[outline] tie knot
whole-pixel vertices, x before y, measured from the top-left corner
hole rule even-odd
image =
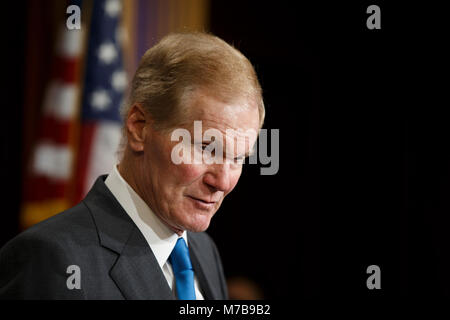
[[[178,238],[178,239],[174,249],[173,250],[169,258],[170,263],[171,262],[173,270],[175,274],[186,270],[192,270],[192,266],[189,254],[189,251],[187,246],[186,243],[182,237]]]

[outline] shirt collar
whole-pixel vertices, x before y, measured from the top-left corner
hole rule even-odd
[[[156,258],[161,269],[166,262],[175,246],[179,236],[168,227],[151,209],[126,181],[120,174],[116,165],[106,179],[105,183],[120,204],[134,222],[145,238]],[[188,244],[186,231],[184,231],[182,235],[187,245]]]

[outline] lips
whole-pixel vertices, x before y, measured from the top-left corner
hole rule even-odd
[[[200,198],[195,197],[191,196],[188,195],[187,197],[191,198],[191,199],[199,201],[205,204],[213,204],[217,202],[218,201],[211,201]]]

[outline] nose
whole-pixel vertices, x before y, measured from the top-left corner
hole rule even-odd
[[[219,191],[226,193],[229,189],[231,185],[231,181],[230,166],[227,162],[222,164],[214,164],[210,165],[204,177],[204,183],[210,188],[212,192]]]

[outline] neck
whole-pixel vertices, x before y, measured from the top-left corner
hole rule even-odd
[[[156,209],[144,195],[144,192],[141,192],[138,181],[139,177],[143,176],[135,169],[139,166],[135,163],[136,159],[130,159],[130,158],[125,151],[123,158],[118,165],[117,168],[119,172],[122,177],[150,208],[159,219],[168,227],[175,233],[179,236],[182,236],[184,230],[174,227],[169,223],[164,220]]]
[[[125,153],[122,159],[118,165],[117,164],[117,168],[121,176],[131,187],[145,202],[147,202],[144,198],[142,193],[141,193],[137,183],[136,174],[134,167],[131,162],[132,162],[129,158],[126,153]]]

